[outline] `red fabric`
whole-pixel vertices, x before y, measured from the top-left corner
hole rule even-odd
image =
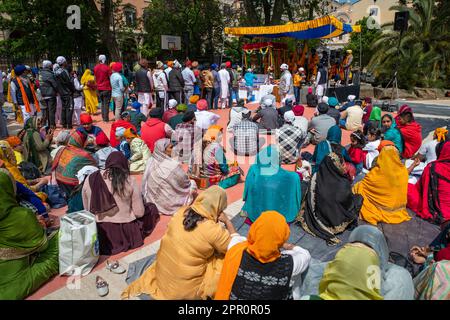
[[[198,101],[196,105],[197,109],[197,110],[202,111],[207,110],[208,106],[208,104],[207,100],[203,99],[202,99]]]
[[[165,123],[159,119],[155,118],[151,118],[141,125],[141,136],[142,140],[146,143],[152,153],[153,153],[156,141],[157,141],[166,137],[165,127]]]
[[[82,125],[87,124],[93,123],[93,121],[91,115],[87,114],[88,113],[84,113],[80,115],[80,122]]]
[[[265,48],[269,47],[273,47],[275,49],[287,49],[287,44],[285,43],[265,42],[262,42],[260,43],[244,44],[243,47],[244,50],[252,50]]]
[[[356,147],[351,146],[348,151],[349,155],[352,160],[353,163],[355,164],[359,164],[363,162],[365,158],[365,155],[363,150],[359,148],[354,148]]]
[[[363,124],[365,124],[369,121],[373,108],[374,107],[370,104],[367,104],[364,111],[365,113],[362,119]]]
[[[113,66],[112,65],[112,70],[115,72],[119,72],[121,71],[123,67],[122,63],[118,62],[115,62]]]
[[[98,64],[94,69],[94,74],[97,85],[97,89],[100,90],[107,90],[111,91],[112,90],[110,82],[111,70],[107,65],[103,64]]]
[[[353,182],[353,181],[356,177],[356,169],[354,165],[348,162],[345,162],[346,172],[346,173],[348,176],[350,181]]]
[[[305,107],[302,105],[297,105],[293,107],[292,110],[293,111],[295,116],[303,116]]]
[[[401,125],[397,119],[397,126],[400,131],[404,141],[404,150],[402,154],[402,158],[408,159],[412,158],[414,155],[420,148],[422,144],[422,128],[420,124],[416,122],[413,122],[405,125]]]
[[[444,260],[450,260],[450,243],[446,248],[442,249],[437,253],[436,253],[435,257],[435,261],[438,262]]]
[[[429,209],[428,203],[429,195],[430,172],[431,164],[429,164],[424,170],[420,179],[415,185],[409,184],[408,187],[408,202],[407,206],[416,213],[416,214],[424,219],[433,219],[433,216]],[[439,205],[440,210],[443,214],[445,222],[446,221],[450,220],[450,183],[441,179],[439,179],[438,187],[439,203],[434,205]],[[442,150],[438,160],[434,162],[435,164],[435,172],[449,179],[450,179],[450,162],[443,162],[444,160],[449,161],[450,159],[450,143],[446,143]]]
[[[127,121],[122,119],[116,121],[112,124],[110,134],[110,138],[111,146],[115,148],[120,144],[120,141],[117,140],[115,136],[117,128],[122,127],[126,129],[131,128],[135,130],[136,132],[136,129],[134,125]]]
[[[170,109],[165,112],[164,113],[162,119],[163,122],[168,123],[170,119],[178,114],[179,113],[175,110],[177,109]]]
[[[105,146],[110,142],[108,138],[104,132],[102,131],[101,131],[97,134],[96,139],[96,144],[99,146]]]

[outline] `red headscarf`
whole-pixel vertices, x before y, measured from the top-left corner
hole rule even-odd
[[[112,70],[115,72],[119,72],[121,71],[123,67],[122,63],[118,62],[115,62],[112,67]]]
[[[297,105],[293,107],[292,111],[293,111],[295,116],[303,116],[305,107],[302,105]]]
[[[226,68],[231,68],[232,67],[232,63],[229,61],[227,61],[226,64]]]
[[[208,104],[207,100],[203,99],[202,99],[198,101],[196,106],[199,111],[207,110],[208,106]]]
[[[93,121],[91,115],[87,114],[88,113],[84,113],[80,115],[80,122],[83,126],[85,124],[89,124],[93,123]]]
[[[109,140],[107,136],[102,132],[96,136],[96,144],[99,146],[105,146],[109,144]]]

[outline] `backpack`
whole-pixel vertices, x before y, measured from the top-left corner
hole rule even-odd
[[[21,162],[18,167],[20,171],[26,180],[33,180],[37,179],[41,177],[41,173],[37,166],[33,163],[23,161],[25,162]]]

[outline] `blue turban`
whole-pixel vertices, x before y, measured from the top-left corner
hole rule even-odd
[[[25,72],[26,68],[25,65],[17,65],[16,67],[15,65],[14,71],[16,76],[20,76],[21,75]]]
[[[216,64],[212,64],[211,67],[212,70],[216,70],[218,67],[218,65]]]
[[[328,104],[328,105],[332,107],[336,107],[339,103],[337,99],[335,97],[331,97],[330,99],[329,97]]]
[[[131,107],[136,110],[139,110],[142,106],[142,104],[137,101],[136,101],[132,103]]]

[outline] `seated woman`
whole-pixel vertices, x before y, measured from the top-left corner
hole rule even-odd
[[[89,165],[93,166],[97,166],[95,159],[91,156],[92,155],[83,149],[87,138],[86,134],[79,131],[76,131],[72,133],[67,146],[62,148],[56,155],[54,160],[52,169],[55,173],[56,182],[68,198],[79,182],[76,175],[82,168]]]
[[[137,174],[141,173],[145,170],[148,159],[151,157],[151,153],[148,147],[145,143],[137,134],[131,127],[125,130],[124,136],[130,147],[131,155],[129,160],[130,164],[130,172],[133,174]]]
[[[382,122],[383,140],[387,140],[392,141],[395,145],[395,147],[399,150],[400,154],[402,153],[404,149],[403,138],[401,133],[400,132],[394,119],[390,114],[387,114],[382,117]]]
[[[408,171],[404,165],[400,162],[400,154],[392,141],[383,141],[380,145],[379,150],[380,154],[376,160],[376,164],[364,178],[364,179],[353,186],[353,193],[363,195],[364,200],[360,215],[361,218],[371,224],[375,225],[380,222],[392,224],[398,224],[407,221],[411,219],[406,209],[407,199],[408,177]]]
[[[426,166],[420,179],[415,185],[409,184],[408,189],[407,206],[412,210],[420,217],[436,224],[440,224],[446,221],[450,220],[450,141],[444,141],[437,145],[436,150],[437,160],[431,163]]]
[[[91,174],[99,170],[99,168],[92,166],[86,166],[77,172],[77,178],[79,183],[73,190],[67,201],[68,208],[66,213],[70,213],[85,210],[83,203],[82,194],[82,190],[87,177]]]
[[[52,161],[53,160],[60,149],[67,145],[68,142],[70,138],[70,134],[71,134],[70,130],[64,130],[60,131],[55,140],[56,140],[56,148],[54,148],[50,153]]]
[[[309,252],[301,247],[286,243],[290,234],[290,230],[284,216],[274,211],[263,212],[250,228],[248,235],[248,239],[244,237],[234,237],[229,244],[215,298],[217,300],[286,300],[292,298],[296,290],[295,286],[299,277],[307,268],[311,259]],[[285,250],[280,252],[281,248]]]
[[[407,270],[389,262],[389,249],[385,238],[382,232],[374,226],[364,225],[353,230],[349,237],[349,243],[337,252],[335,259],[331,262],[318,265],[311,265],[303,280],[302,294],[311,296],[310,299],[337,300],[414,300],[414,288],[411,276]]]
[[[6,169],[0,169],[0,187],[2,191],[0,194],[0,219],[1,223],[0,234],[0,300],[15,300],[24,299],[35,291],[52,277],[58,273],[58,238],[56,233],[53,233],[47,238],[46,231],[40,224],[32,211],[19,205],[16,200],[15,187],[15,181]]]
[[[21,162],[23,162],[23,157],[22,153],[23,151],[23,147],[21,139],[17,136],[10,136],[6,138],[5,137],[5,141],[9,143],[10,147],[13,149],[16,159],[17,165],[20,165]]]
[[[336,236],[344,231],[353,225],[357,225],[358,215],[363,201],[360,195],[352,193],[351,184],[346,174],[346,169],[343,158],[331,152],[322,162],[318,172],[313,175],[309,192],[307,196],[306,204],[304,213],[299,219],[304,230],[312,235],[320,238],[326,240],[328,244],[335,245],[341,242]]]
[[[381,108],[377,107],[373,107],[368,121],[366,123],[365,121],[364,130],[364,135],[368,136],[367,135],[369,130],[372,129],[381,129],[382,125],[381,120],[382,112]]]
[[[145,237],[147,236],[151,222],[148,215],[145,215],[145,210],[141,195],[141,189],[137,182],[130,174],[127,159],[119,152],[113,152],[108,158],[105,165],[105,170],[100,170],[91,174],[83,187],[82,191],[83,207],[96,215],[97,226],[99,239],[100,251],[100,255],[113,255],[133,249],[137,248],[143,245]]]
[[[444,260],[450,260],[450,220],[441,225],[441,231],[439,235],[435,238],[429,246],[422,247],[414,246],[410,251],[410,255],[411,259],[414,263],[428,267],[430,264]]]
[[[300,176],[295,172],[291,172],[284,169],[281,166],[279,153],[276,146],[270,145],[258,153],[255,164],[251,166],[246,178],[243,196],[244,205],[242,211],[249,219],[248,223],[252,223],[256,221],[262,212],[269,211],[276,211],[282,214],[288,223],[294,222],[300,212],[302,196]]]
[[[130,285],[122,294],[122,300],[143,294],[147,294],[157,300],[194,300],[211,298],[215,296],[225,254],[232,237],[239,236],[231,222],[223,212],[227,206],[227,196],[225,190],[217,186],[213,186],[200,194],[191,206],[180,208],[169,223],[167,231],[161,241],[161,245],[156,257],[156,261],[145,271],[141,277]],[[221,226],[219,222],[225,223],[226,229]]]
[[[199,188],[203,189],[216,184],[225,189],[229,188],[237,184],[240,180],[241,170],[237,164],[228,164],[227,160],[225,156],[225,151],[221,144],[223,128],[217,125],[212,125],[206,132],[203,137],[203,152],[202,165],[199,170],[194,150],[194,155],[191,159],[191,165],[189,174],[195,179],[199,180],[198,184]]]
[[[44,174],[48,173],[51,166],[51,158],[50,154],[49,147],[52,142],[53,138],[53,133],[50,131],[46,136],[44,141],[41,137],[40,131],[42,127],[42,118],[34,116],[28,119],[25,125],[26,133],[23,139],[23,155],[24,161],[30,162],[34,164],[39,168],[40,172]]]
[[[155,150],[148,162],[142,179],[143,185],[143,196],[145,201],[156,205],[160,213],[166,215],[173,215],[183,206],[187,206],[191,204],[197,193],[197,186],[194,181],[190,180],[179,162],[172,158],[171,155],[173,146],[169,139],[160,139],[155,144]]]
[[[315,148],[313,156],[311,160],[313,162],[312,171],[315,174],[319,169],[320,165],[327,155],[333,152],[343,157],[345,161],[350,163],[352,160],[349,155],[346,149],[341,145],[342,133],[341,129],[337,124],[328,130],[327,138],[325,141],[321,141]]]
[[[404,147],[403,151],[400,155],[405,159],[409,159],[413,157],[419,150],[422,144],[422,128],[420,124],[415,121],[412,110],[409,106],[405,105],[400,108],[396,121],[399,130],[400,130],[404,143]]]

